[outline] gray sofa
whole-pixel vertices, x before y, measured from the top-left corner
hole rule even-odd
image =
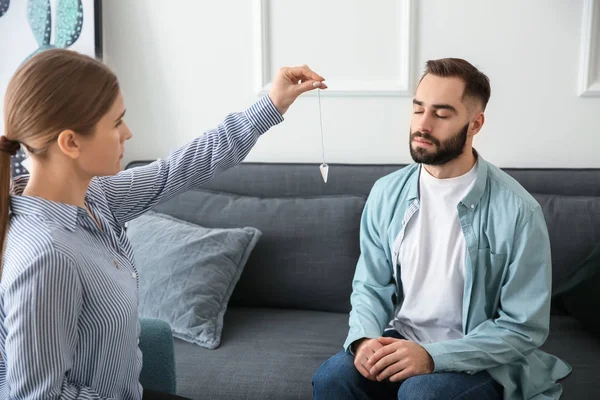
[[[352,277],[359,254],[359,221],[364,203],[374,182],[379,178],[402,167],[402,165],[331,165],[328,184],[323,184],[317,164],[274,164],[244,163],[221,174],[207,184],[191,190],[159,206],[154,210],[207,227],[231,227],[254,226],[264,233],[250,257],[230,302],[225,318],[221,347],[211,351],[175,338],[177,393],[195,399],[308,399],[312,397],[311,377],[320,364],[341,349],[347,332]],[[561,280],[586,257],[600,238],[600,169],[576,170],[544,169],[505,169],[534,195],[543,207],[551,236],[554,280]],[[565,399],[600,399],[600,340],[589,333],[572,317],[554,310],[551,320],[551,333],[543,348],[569,362],[573,367],[573,373],[563,381]],[[146,164],[141,161],[132,163],[127,168]]]

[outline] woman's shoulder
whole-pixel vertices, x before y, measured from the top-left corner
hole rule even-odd
[[[2,263],[2,278],[16,277],[40,265],[46,266],[51,265],[67,265],[72,263],[72,258],[61,244],[61,238],[57,238],[56,232],[46,222],[41,216],[33,215],[23,215],[13,216],[10,221]]]

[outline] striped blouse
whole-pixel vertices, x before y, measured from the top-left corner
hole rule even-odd
[[[131,246],[122,227],[155,205],[209,179],[216,173],[242,161],[262,134],[283,119],[266,95],[243,112],[230,114],[215,130],[209,131],[164,159],[143,167],[126,170],[114,176],[92,179],[86,195],[86,205],[99,223],[101,230],[83,208],[21,195],[29,176],[18,177],[14,182],[10,208],[12,216],[8,234],[0,291],[0,399],[142,399],[142,390],[139,379],[143,358],[137,344],[139,335],[138,304],[138,277]]]

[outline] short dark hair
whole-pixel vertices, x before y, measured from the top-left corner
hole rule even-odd
[[[431,60],[427,61],[424,73],[421,80],[428,74],[430,74],[441,77],[459,77],[465,84],[465,88],[463,94],[463,98],[468,97],[480,101],[484,111],[491,95],[491,89],[488,77],[467,61],[459,58],[442,58],[444,59]]]

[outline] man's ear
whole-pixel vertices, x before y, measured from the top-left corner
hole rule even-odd
[[[474,136],[480,131],[483,126],[485,121],[485,117],[483,112],[479,112],[478,114],[471,119],[468,135]]]
[[[79,157],[81,150],[81,145],[75,132],[71,130],[64,130],[59,134],[58,139],[58,145],[61,151],[68,157],[72,159],[76,159]]]

